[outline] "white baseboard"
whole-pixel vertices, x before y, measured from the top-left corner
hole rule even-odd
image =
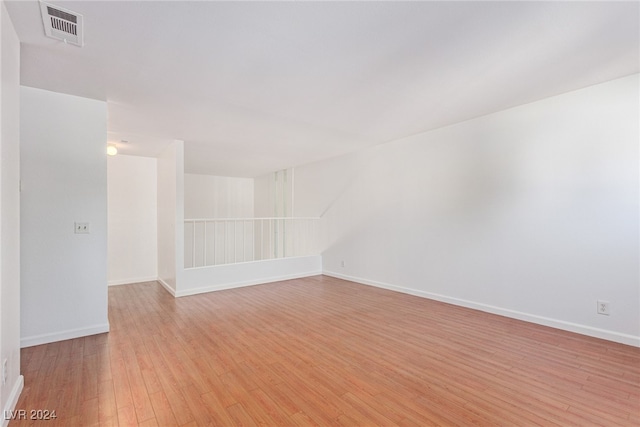
[[[216,291],[224,290],[257,285],[270,283],[288,280],[314,276],[322,274],[322,271],[313,271],[304,273],[262,278],[255,280],[244,281],[232,283],[226,283],[222,285],[216,285],[204,287],[189,289],[177,292],[174,295],[178,297],[188,296]]]
[[[21,338],[21,348],[29,347],[44,344],[92,335],[109,332],[109,323],[82,328],[62,331]]]
[[[176,291],[166,282],[162,279],[161,278],[157,278],[157,282],[161,284],[172,296],[176,297]]]
[[[126,279],[114,280],[108,282],[108,286],[117,286],[122,285],[139,283],[156,281],[159,280],[157,276],[148,277],[142,277]]]
[[[2,413],[2,427],[7,427],[11,418],[11,414],[15,409],[20,395],[24,387],[24,377],[21,375],[19,375],[11,390],[11,392]]]
[[[517,311],[471,301],[404,287],[397,286],[385,283],[342,274],[336,272],[325,270],[322,274],[362,284],[390,290],[434,300],[503,316],[580,334],[633,346],[640,347],[640,337],[592,327]]]

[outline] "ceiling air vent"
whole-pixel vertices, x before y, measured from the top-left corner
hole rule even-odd
[[[49,4],[44,2],[40,2],[41,13],[43,21],[45,32],[47,36],[71,44],[79,46],[83,46],[83,19],[82,15],[76,13],[54,5]]]

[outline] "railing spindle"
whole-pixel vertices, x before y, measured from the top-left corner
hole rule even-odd
[[[196,251],[196,246],[195,242],[196,238],[196,221],[193,221],[192,224],[192,267],[196,267],[195,261]]]
[[[204,232],[203,251],[203,266],[205,266],[208,264],[207,261],[207,222],[205,219],[204,224]]]
[[[317,243],[319,218],[272,217],[264,218],[184,219],[186,240],[190,229],[192,241],[185,249],[185,268],[195,268],[215,265],[303,256],[314,254],[319,248]],[[210,236],[213,240],[212,246],[208,244]],[[209,226],[209,222],[213,223],[213,230]],[[190,247],[192,252],[189,257],[188,252]],[[237,240],[242,239],[241,246]],[[200,266],[198,259],[203,260]],[[256,245],[260,246],[258,253]]]

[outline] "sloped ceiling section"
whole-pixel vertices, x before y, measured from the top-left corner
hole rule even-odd
[[[338,155],[551,96],[639,72],[639,4],[635,2],[162,2],[91,1],[51,2],[85,16],[85,47],[70,46],[45,37],[37,1],[8,2],[8,7],[22,43],[22,81],[24,85],[108,101],[110,141],[118,144],[121,153],[154,156],[172,139],[185,140],[186,172],[233,176],[251,176]]]

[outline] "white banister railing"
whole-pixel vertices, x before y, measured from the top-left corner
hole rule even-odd
[[[318,251],[319,218],[283,217],[269,217],[265,218],[244,218],[188,219],[184,220],[185,252],[185,268],[192,268],[289,257],[316,255]]]

